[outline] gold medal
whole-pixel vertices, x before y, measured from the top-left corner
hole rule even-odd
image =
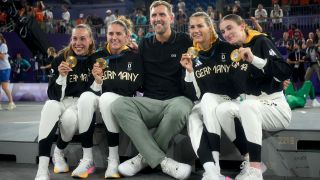
[[[194,58],[198,57],[198,52],[195,47],[189,47],[187,53],[188,54],[191,56],[191,59],[196,59]]]
[[[100,68],[102,69],[106,69],[108,66],[107,65],[107,61],[103,58],[98,58],[97,60],[96,58],[96,63],[98,63]]]
[[[239,62],[241,59],[239,49],[234,49],[236,50],[233,50],[230,56],[231,60],[235,62]]]
[[[69,65],[70,68],[74,68],[77,64],[77,60],[75,56],[68,56],[66,60],[66,61]]]

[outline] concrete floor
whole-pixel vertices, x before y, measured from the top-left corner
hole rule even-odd
[[[33,180],[36,174],[37,170],[37,165],[33,164],[17,164],[14,162],[8,162],[0,161],[0,180]],[[141,173],[133,177],[127,178],[123,178],[121,179],[140,180],[169,180],[174,179],[166,175],[160,171],[157,171],[153,170],[155,171]],[[63,180],[72,179],[71,174],[72,173],[54,174],[52,171],[52,166],[50,166],[51,174],[51,180]],[[104,177],[105,169],[99,168],[97,168],[95,172],[89,176],[88,180],[99,179],[104,179]],[[193,173],[189,179],[192,180],[199,180],[201,179],[201,175],[196,175],[198,174]]]
[[[2,161],[0,158],[0,180],[33,180],[36,174],[37,169],[37,165],[33,164],[18,164],[12,161]],[[159,170],[152,170],[148,169],[148,170],[141,173],[133,177],[127,178],[121,178],[126,180],[172,180],[172,178],[163,173]],[[266,176],[263,180],[319,180],[320,178],[310,178],[288,177]],[[104,179],[105,169],[97,168],[95,173],[91,174],[87,180],[93,180]],[[51,171],[51,180],[68,180],[72,179],[69,173],[59,174],[55,174]],[[201,170],[196,173],[192,173],[188,180],[201,180],[202,176],[201,175]],[[50,166],[50,170],[52,171],[52,166]],[[231,176],[234,177],[234,175]]]

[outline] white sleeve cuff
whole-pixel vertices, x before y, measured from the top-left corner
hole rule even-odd
[[[255,55],[252,62],[252,66],[253,65],[259,69],[263,69],[267,62],[267,59],[263,59],[256,56]]]
[[[56,80],[56,82],[57,84],[62,86],[66,86],[67,82],[67,76],[63,76],[59,75],[59,76]]]
[[[187,82],[193,82],[195,79],[194,72],[190,73],[186,70],[186,74],[184,80]]]
[[[90,87],[93,91],[98,92],[96,91],[101,91],[102,90],[102,86],[103,82],[100,84],[96,83],[96,81],[94,81]]]
[[[200,99],[201,93],[201,92],[196,80],[194,80],[193,83],[196,93],[197,98]]]
[[[187,82],[192,82],[194,86],[196,94],[196,95],[198,98],[199,99],[201,95],[201,92],[199,87],[195,78],[194,72],[190,73],[186,70],[186,72],[185,79],[183,79]]]

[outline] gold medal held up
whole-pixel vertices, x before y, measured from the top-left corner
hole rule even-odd
[[[66,60],[66,61],[69,65],[70,68],[74,68],[77,64],[77,60],[75,56],[68,56]]]
[[[234,49],[236,50],[233,50],[230,56],[231,60],[234,62],[239,62],[241,59],[239,49]]]
[[[100,68],[102,69],[106,69],[108,67],[107,62],[104,58],[98,58],[97,60],[96,58],[96,63],[98,63]]]
[[[187,55],[188,53],[191,57],[191,59],[196,59],[194,58],[198,57],[198,52],[195,47],[189,47],[187,51]]]

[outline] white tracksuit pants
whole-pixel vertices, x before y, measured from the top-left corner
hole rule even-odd
[[[208,132],[216,135],[221,136],[221,129],[216,113],[216,107],[220,104],[224,102],[231,101],[229,97],[221,95],[219,95],[211,93],[205,93],[202,98],[200,102],[194,106],[188,120],[188,131],[191,141],[194,152],[199,156],[197,153],[200,145],[202,133],[205,125],[206,129],[207,127]],[[217,163],[220,160],[215,157],[214,159]],[[218,149],[221,147],[217,147]]]
[[[71,140],[76,131],[78,127],[77,110],[77,104],[78,98],[76,97],[65,97],[61,102],[54,100],[48,100],[43,107],[41,112],[41,116],[39,126],[39,133],[38,142],[43,139],[47,138],[49,134],[52,130],[57,122],[60,120],[60,122],[59,126],[62,139],[63,140],[67,142]]]
[[[119,127],[115,121],[111,113],[111,109],[110,105],[118,98],[121,97],[120,95],[110,92],[103,93],[100,97],[91,92],[85,92],[80,96],[78,104],[79,124],[79,133],[82,133],[88,131],[88,129],[92,121],[92,118],[94,113],[97,109],[99,107],[103,120],[109,132],[118,133],[119,133]]]
[[[291,120],[291,110],[284,96],[283,92],[277,92],[270,95],[264,94],[257,96],[246,95],[246,99],[240,103],[234,102],[225,102],[219,105],[216,110],[217,117],[219,121],[222,128],[231,140],[231,141],[235,139],[234,124],[234,117],[238,117],[241,121],[248,141],[256,144],[261,145],[262,143],[262,130],[275,131],[280,130],[287,127]]]

